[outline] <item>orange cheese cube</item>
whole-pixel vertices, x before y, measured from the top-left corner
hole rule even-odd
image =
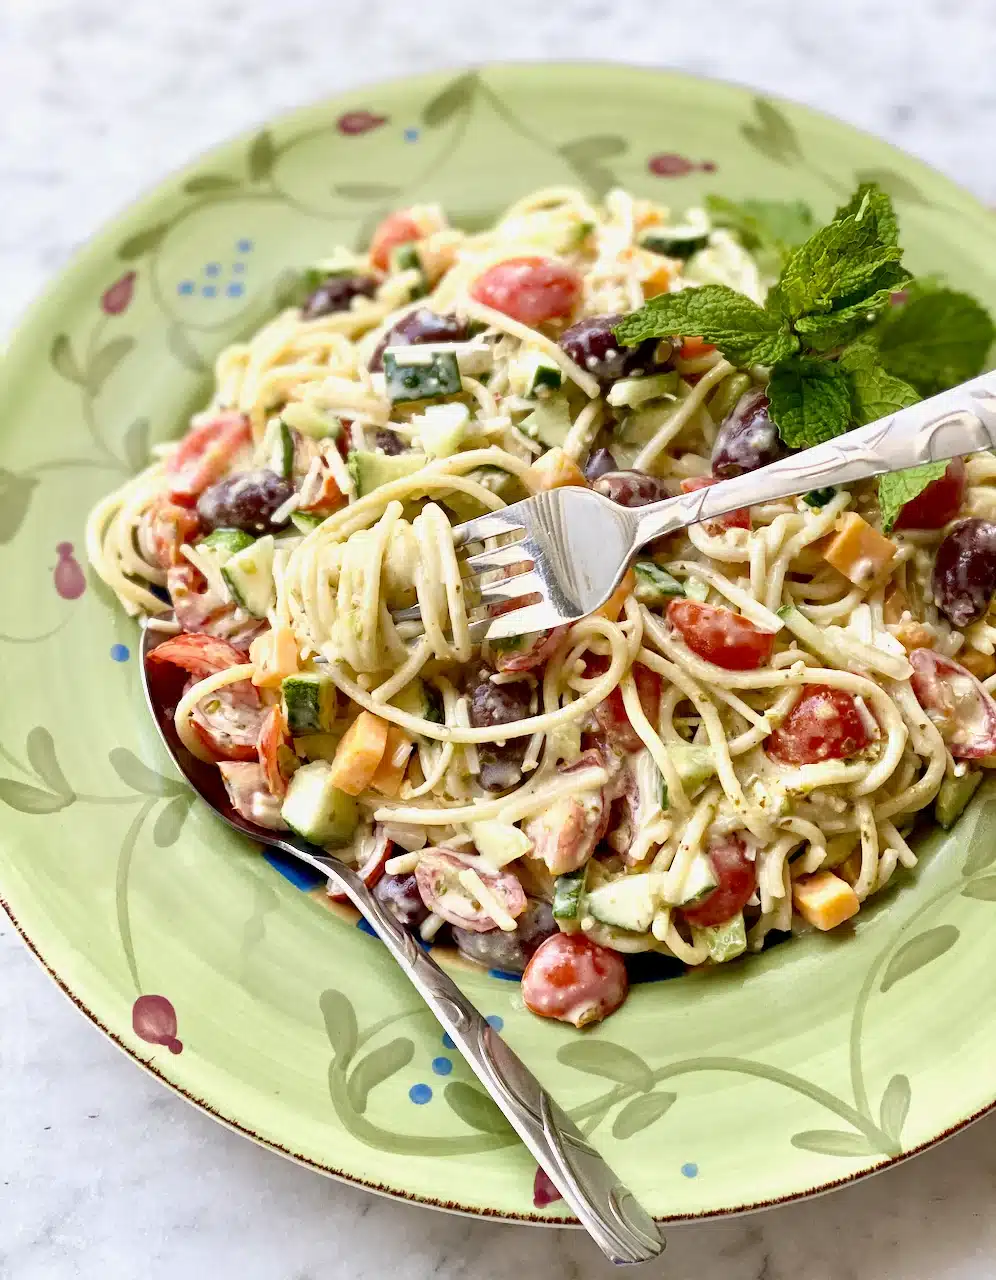
[[[893,585],[886,594],[883,609],[883,618],[886,624],[893,625],[900,623],[903,613],[910,609],[910,605],[904,590],[899,585]]]
[[[251,681],[255,686],[265,688],[279,688],[284,677],[296,674],[299,668],[299,655],[297,643],[292,631],[286,627],[278,627],[264,632],[250,644],[249,657],[255,668]]]
[[[881,576],[890,566],[897,552],[896,544],[873,528],[860,516],[852,511],[844,515],[836,533],[832,537],[823,551],[824,559],[857,586],[867,586]]]
[[[636,584],[635,571],[631,567],[627,571],[619,585],[605,603],[595,611],[595,616],[600,616],[612,622],[617,621],[621,614],[627,597],[635,590]]]
[[[352,797],[358,795],[369,786],[379,767],[386,750],[389,726],[388,722],[364,710],[349,727],[341,739],[331,766],[331,784]]]
[[[860,903],[852,887],[831,871],[819,871],[813,874],[800,877],[793,882],[792,890],[795,909],[806,921],[822,931],[831,930],[858,912]]]
[[[645,299],[649,299],[668,292],[671,280],[671,270],[666,264],[660,264],[642,283],[642,290]]]
[[[371,787],[385,796],[394,797],[398,795],[414,744],[412,739],[398,726],[392,724],[388,727],[386,744],[383,756],[370,782]]]
[[[582,471],[562,448],[554,447],[531,464],[525,479],[525,484],[532,494],[559,487],[576,486],[586,486],[587,482]]]
[[[977,679],[981,681],[996,673],[996,658],[992,655],[983,653],[974,649],[962,649],[957,655],[957,661],[974,675]]]

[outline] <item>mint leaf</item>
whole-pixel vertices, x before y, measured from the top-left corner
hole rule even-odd
[[[814,230],[813,214],[808,205],[802,201],[773,201],[749,199],[738,202],[719,196],[711,195],[706,197],[705,205],[715,224],[733,231],[750,252],[772,248],[785,252],[805,241]]]
[[[776,308],[793,320],[811,312],[829,312],[840,300],[856,301],[876,288],[876,277],[886,265],[901,260],[901,249],[885,244],[879,236],[876,219],[867,217],[860,221],[848,216],[819,230],[789,256],[777,285],[766,303],[769,309]]]
[[[770,415],[777,425],[783,441],[791,448],[804,448],[822,443],[846,432],[851,424],[851,391],[847,373],[836,364],[810,357],[797,357],[773,370],[767,389]]]
[[[677,336],[697,336],[717,346],[730,361],[739,366],[758,364],[773,365],[791,356],[798,347],[798,341],[781,318],[763,309],[744,295],[722,285],[706,285],[656,297],[639,310],[627,316],[615,329],[615,334],[624,345],[635,346],[647,339]]]
[[[855,300],[841,299],[830,312],[815,313],[800,317],[795,324],[796,331],[806,346],[819,351],[827,351],[851,341],[867,331],[889,308],[893,293],[909,281],[910,276],[898,263],[889,262],[877,272],[867,285],[873,292],[863,293]]]
[[[981,373],[996,333],[992,320],[984,308],[969,295],[949,289],[936,289],[917,293],[907,302],[893,311],[883,323],[878,339],[881,362],[888,372],[911,383],[923,396],[933,395]]]
[[[901,471],[882,475],[879,479],[879,505],[881,510],[884,532],[890,532],[902,508],[920,494],[935,480],[944,475],[950,463],[945,461],[931,462]]]
[[[906,382],[891,375],[882,365],[875,338],[870,335],[848,347],[841,355],[838,364],[849,375],[853,419],[856,426],[865,425],[915,403],[921,398],[915,389]]]
[[[874,182],[862,182],[848,203],[838,208],[834,216],[834,221],[840,221],[849,216],[853,216],[858,221],[871,221],[875,227],[878,238],[885,244],[894,246],[898,244],[898,222],[889,195]]]

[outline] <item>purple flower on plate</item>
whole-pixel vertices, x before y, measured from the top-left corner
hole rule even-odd
[[[345,113],[337,119],[337,128],[340,133],[347,136],[356,136],[373,130],[387,123],[389,117],[377,115],[365,110],[358,110]]]
[[[132,1012],[132,1020],[134,1033],[148,1043],[163,1045],[173,1054],[179,1054],[183,1048],[182,1042],[177,1038],[177,1018],[175,1010],[171,1003],[166,997],[159,995],[144,995],[135,1000]]]
[[[104,292],[101,298],[101,308],[107,315],[118,315],[124,312],[132,300],[136,275],[136,271],[129,271],[122,276]]]
[[[716,162],[709,160],[696,162],[675,153],[657,153],[648,159],[648,169],[652,174],[662,177],[684,177],[698,169],[704,172],[713,173],[717,168]]]
[[[542,1167],[537,1166],[534,1182],[533,1195],[533,1203],[535,1208],[542,1208],[562,1198],[561,1194],[549,1176]]]
[[[59,596],[64,599],[78,599],[86,590],[86,579],[84,571],[74,556],[73,543],[61,542],[55,547],[59,558],[53,574],[55,588]]]

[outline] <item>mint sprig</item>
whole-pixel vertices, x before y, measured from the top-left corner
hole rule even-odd
[[[783,440],[792,448],[807,447],[827,441],[841,434],[840,424],[850,417],[850,385],[846,372],[834,363],[805,355],[785,362],[774,369],[768,384],[769,413],[777,423]]]

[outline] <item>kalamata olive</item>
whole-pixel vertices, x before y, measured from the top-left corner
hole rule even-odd
[[[631,508],[643,506],[672,496],[665,482],[661,479],[636,470],[608,471],[594,482],[594,489],[618,504]]]
[[[996,525],[979,518],[969,518],[958,523],[942,541],[935,557],[932,579],[932,589],[936,604],[955,626],[964,627],[984,616],[996,589]]]
[[[415,873],[401,875],[384,874],[375,885],[373,891],[374,895],[395,917],[405,927],[413,929],[418,928],[430,914],[420,895]]]
[[[618,471],[618,466],[611,452],[606,448],[599,448],[590,455],[584,469],[585,478],[592,484],[607,473]]]
[[[584,318],[569,328],[560,337],[559,344],[564,352],[579,366],[603,382],[609,382],[624,376],[650,371],[655,365],[655,353],[659,344],[659,339],[650,339],[633,348],[622,345],[615,336],[614,328],[623,318],[620,314]]]
[[[303,319],[314,319],[334,313],[349,310],[353,299],[357,297],[373,298],[378,286],[378,281],[371,276],[338,274],[329,276],[312,292],[302,305],[301,312]]]
[[[548,903],[532,898],[525,911],[516,920],[517,929],[512,933],[497,929],[481,933],[454,927],[453,935],[457,948],[464,957],[484,967],[510,973],[523,973],[530,958],[545,939],[559,932]]]
[[[486,670],[481,681],[474,687],[470,698],[469,717],[473,727],[494,727],[515,722],[529,716],[530,686],[526,681],[513,681],[497,685],[488,679]],[[522,737],[508,740],[504,743],[478,743],[478,756],[480,767],[479,781],[484,789],[493,792],[503,792],[515,787],[521,780],[521,765],[529,739]]]
[[[731,478],[770,464],[786,454],[775,425],[770,418],[768,398],[762,389],[756,388],[743,395],[721,426],[717,435],[712,454],[712,473],[719,479]]]
[[[426,307],[419,307],[402,318],[380,342],[371,356],[369,367],[373,372],[383,368],[383,351],[390,346],[420,345],[449,342],[464,342],[470,337],[467,323],[453,314],[441,315],[433,312]]]
[[[205,489],[197,500],[197,510],[202,523],[209,529],[224,527],[240,529],[248,533],[260,534],[286,526],[287,520],[275,525],[272,520],[273,513],[289,499],[294,491],[290,483],[270,470],[259,470],[233,475]]]
[[[387,455],[399,455],[405,451],[405,443],[397,433],[387,428],[380,428],[374,432],[374,447]]]

